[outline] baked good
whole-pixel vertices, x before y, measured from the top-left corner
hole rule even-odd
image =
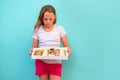
[[[41,50],[35,50],[35,55],[41,55],[42,56],[43,51]]]
[[[65,50],[64,49],[60,49],[60,56],[66,56]]]
[[[48,49],[44,49],[43,52],[44,53],[41,55],[46,56],[48,55]]]
[[[48,55],[49,53],[49,56],[55,56],[55,49],[54,48],[50,48],[49,51]]]
[[[56,49],[55,52],[55,56],[60,56],[60,49]]]

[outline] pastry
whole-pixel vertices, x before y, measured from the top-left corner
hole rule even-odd
[[[41,50],[36,50],[35,53],[35,55],[41,55],[42,56],[43,51]]]
[[[60,56],[60,49],[56,49],[55,51],[55,55],[58,56]]]
[[[49,56],[55,56],[55,49],[54,48],[50,48],[49,51]]]
[[[65,50],[64,49],[60,49],[60,56],[65,56]]]
[[[41,55],[46,56],[48,55],[48,49],[44,49],[43,52],[44,53]]]

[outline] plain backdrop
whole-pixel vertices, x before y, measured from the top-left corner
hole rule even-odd
[[[38,77],[35,76],[35,69],[34,62],[29,55],[29,51],[32,45],[32,33],[33,29],[38,17],[39,13],[40,10],[43,5],[50,4],[54,6],[56,10],[57,14],[57,24],[62,25],[65,29],[67,31],[67,35],[69,43],[72,49],[72,54],[67,61],[63,61],[63,73],[62,80],[120,80],[120,0],[0,0],[0,80],[38,80]]]

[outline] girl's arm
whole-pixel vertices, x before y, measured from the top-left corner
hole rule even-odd
[[[67,36],[66,35],[62,37],[61,40],[63,44],[64,47],[67,47],[68,51],[68,53],[69,57],[71,53],[71,49],[68,43]]]
[[[33,50],[33,49],[38,47],[38,39],[33,39],[33,42],[32,47],[29,53],[30,53],[30,56],[32,54]]]

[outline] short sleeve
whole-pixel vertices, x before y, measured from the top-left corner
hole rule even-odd
[[[62,36],[66,35],[66,32],[64,28],[60,26],[60,37],[64,37]]]
[[[38,32],[34,32],[32,36],[33,39],[38,39]]]

